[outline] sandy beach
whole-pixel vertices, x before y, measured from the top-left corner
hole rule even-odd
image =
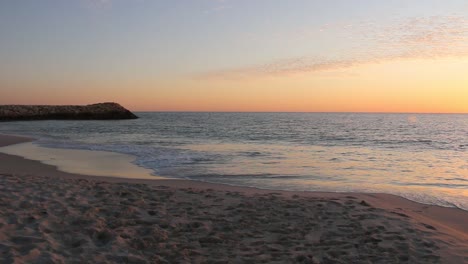
[[[181,180],[142,180],[79,175],[58,171],[55,167],[15,156],[0,154],[0,263],[468,263],[468,212],[457,209],[420,204],[393,195],[354,193],[324,193],[273,191]],[[0,147],[30,140],[26,138],[0,135]]]

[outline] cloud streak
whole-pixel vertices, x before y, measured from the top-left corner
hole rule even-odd
[[[329,71],[336,71],[348,69],[359,65],[375,63],[401,59],[431,59],[454,56],[468,56],[468,18],[461,16],[438,16],[434,17],[421,17],[408,19],[394,23],[390,26],[382,26],[369,21],[344,28],[349,39],[357,45],[341,58],[319,57],[299,57],[280,60],[265,64],[210,72],[202,74],[196,77],[203,79],[237,79],[257,77],[278,76]]]

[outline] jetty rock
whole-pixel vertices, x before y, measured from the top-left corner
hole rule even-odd
[[[133,119],[137,119],[137,116],[119,104],[111,102],[105,102],[107,103],[102,103],[87,105],[8,105],[0,105],[0,121],[16,121],[39,120],[112,120]]]

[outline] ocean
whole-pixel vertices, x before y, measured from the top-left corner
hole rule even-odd
[[[418,202],[460,208],[468,211],[468,114],[374,114],[352,113],[212,113],[146,112],[137,114],[141,119],[116,121],[40,121],[0,123],[0,133],[31,136],[40,139],[34,143],[44,147],[55,148],[109,151],[136,156],[135,164],[151,170],[155,175],[171,178],[180,178],[242,186],[250,186],[267,189],[336,192],[362,192],[395,194]]]

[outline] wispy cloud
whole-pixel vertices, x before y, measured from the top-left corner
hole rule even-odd
[[[196,76],[202,79],[238,79],[252,77],[257,77],[277,75],[290,75],[305,72],[315,72],[339,69],[345,69],[354,66],[359,62],[352,59],[348,60],[343,60],[320,58],[299,57],[297,58],[293,58],[276,61],[268,64],[244,67],[236,69],[230,69],[210,72]]]
[[[327,71],[342,70],[363,64],[378,63],[391,60],[404,59],[431,59],[452,56],[468,56],[468,18],[461,16],[439,16],[435,17],[419,17],[396,22],[389,26],[382,26],[371,21],[362,22],[355,25],[348,24],[340,27],[346,30],[349,38],[356,45],[351,52],[341,57],[311,57],[307,56],[280,60],[265,64],[210,72],[197,76],[199,78],[232,79],[267,76],[276,76]],[[333,26],[327,24],[319,30],[325,31]]]
[[[468,51],[468,19],[460,16],[454,16],[442,17],[439,16],[435,17],[426,17],[410,19],[404,22],[391,27],[376,28],[380,33],[368,37],[369,42],[375,40],[378,45],[375,49],[376,52],[384,52],[390,55],[402,56],[402,55],[422,57],[426,56],[429,58],[436,56],[442,56],[464,54]]]

